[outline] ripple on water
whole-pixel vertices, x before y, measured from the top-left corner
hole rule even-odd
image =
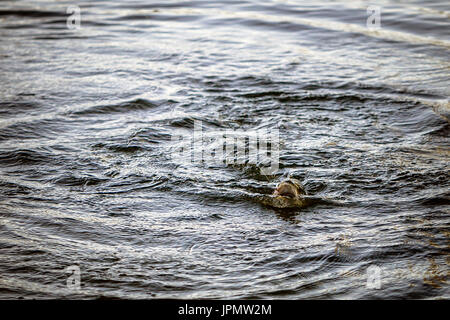
[[[199,1],[168,3],[95,1],[80,5],[82,12],[81,30],[67,30],[66,2],[11,2],[0,2],[2,44],[0,103],[0,275],[0,298],[288,298],[448,298],[448,220],[449,190],[448,89],[448,7],[441,1],[395,3],[387,0],[383,5],[381,30],[368,30],[366,3],[318,1],[307,5],[291,2],[211,2]],[[228,129],[239,139],[260,130],[279,129],[280,142],[279,170],[274,176],[260,173],[265,161],[195,162],[193,157],[173,157],[180,147],[191,147],[192,141],[173,139],[183,135],[191,137],[200,122],[205,145],[213,143],[220,151]],[[299,210],[275,209],[262,205],[280,180],[291,176],[302,181],[314,203]],[[75,293],[66,287],[65,267],[80,266],[83,291]],[[381,267],[382,287],[379,291],[366,288],[368,267]]]

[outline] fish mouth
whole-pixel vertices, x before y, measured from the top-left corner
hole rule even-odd
[[[297,196],[293,193],[289,192],[276,192],[277,195],[290,198],[294,198]]]

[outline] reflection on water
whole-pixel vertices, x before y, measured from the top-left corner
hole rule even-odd
[[[238,2],[207,2],[79,1],[81,28],[67,29],[69,1],[1,1],[0,8],[0,298],[20,298],[288,298],[449,298],[449,182],[449,27],[450,9],[445,1],[411,2],[381,1],[381,29],[367,28],[367,1],[336,2],[318,1],[308,5],[300,1]],[[222,132],[232,131],[247,135],[260,130],[278,130],[280,139],[279,171],[272,175],[261,174],[262,162],[224,163],[201,163],[172,155],[181,144],[172,137],[191,134],[200,121],[206,138],[222,143]],[[306,207],[281,210],[263,205],[277,183],[288,176],[301,180],[314,201]],[[67,287],[68,266],[80,267],[80,291]],[[368,269],[375,266],[380,273],[380,289],[368,286]]]

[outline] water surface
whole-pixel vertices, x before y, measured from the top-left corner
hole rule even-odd
[[[73,1],[0,1],[0,298],[179,298],[346,299],[449,298],[449,166],[450,8],[447,1],[376,1],[381,7],[381,29],[366,27],[368,1],[78,1],[82,18],[79,31],[67,29],[67,9]],[[261,175],[259,164],[213,166],[172,158],[176,146],[172,136],[191,132],[199,121],[206,136],[228,131],[280,130],[280,170],[273,176]],[[295,211],[278,211],[262,205],[257,198],[269,194],[278,181],[288,174],[302,181],[311,195],[332,200]],[[80,266],[81,291],[67,288],[67,266]],[[367,287],[367,268],[375,265],[381,269],[381,289]]]

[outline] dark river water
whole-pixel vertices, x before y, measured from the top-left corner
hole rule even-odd
[[[450,177],[449,170],[450,6],[448,1],[376,1],[381,11],[371,11],[369,1],[139,1],[0,1],[0,299],[93,298],[342,299],[437,299],[450,299]],[[223,137],[226,131],[248,136],[262,130],[279,132],[278,171],[263,175],[263,161],[215,164],[174,156],[182,143],[173,137],[191,134],[199,124],[205,137]],[[276,184],[287,175],[301,180],[310,195],[322,200],[302,209],[280,210],[265,206],[260,200],[271,193]]]

